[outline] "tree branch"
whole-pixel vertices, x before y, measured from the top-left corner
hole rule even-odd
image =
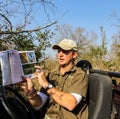
[[[26,33],[24,32],[29,33],[30,33],[38,31],[49,27],[57,23],[57,21],[54,22],[49,24],[42,27],[37,28],[32,30],[28,30],[16,31],[0,31],[0,34],[13,34]]]
[[[12,24],[6,16],[0,13],[0,17],[1,16],[8,22],[9,26],[9,31],[12,31]]]

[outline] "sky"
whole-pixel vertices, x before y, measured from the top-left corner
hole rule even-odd
[[[112,15],[115,12],[118,16],[120,19],[120,0],[52,0],[56,7],[52,13],[52,9],[48,11],[51,19],[51,21],[59,20],[58,21],[57,25],[68,24],[75,28],[80,27],[84,28],[87,32],[94,31],[99,37],[100,35],[100,27],[103,26],[107,37],[107,43],[110,44],[111,42],[112,36],[118,32],[118,28],[113,25],[118,24],[120,24],[120,23],[116,21]],[[33,13],[37,19],[40,25],[43,26],[43,25],[48,23],[45,16],[44,11],[38,6]],[[14,20],[14,23],[18,24],[16,23],[20,21],[21,21],[20,18],[19,16],[17,20],[16,18],[16,22]],[[31,24],[34,26],[35,26],[35,24]],[[37,11],[40,10],[40,12]],[[37,24],[36,25],[37,27]]]
[[[77,27],[81,27],[87,30],[88,32],[93,31],[96,33],[97,33],[98,37],[100,37],[100,27],[103,26],[107,37],[108,48],[111,43],[112,36],[117,33],[119,29],[116,26],[115,28],[115,24],[120,24],[119,22],[112,17],[113,13],[116,13],[119,18],[120,18],[120,0],[54,0],[54,2],[57,7],[55,10],[55,15],[54,19],[59,19],[58,23],[59,25],[64,24],[69,24],[74,27],[77,28]],[[99,40],[101,39],[99,38],[98,38]]]
[[[50,6],[51,10],[50,9],[46,9],[49,14],[51,21],[54,21],[58,19],[58,25],[65,24],[69,24],[74,27],[82,27],[86,29],[88,31],[94,31],[98,33],[100,32],[100,27],[103,26],[106,32],[108,37],[110,38],[110,36],[114,34],[118,29],[112,24],[118,23],[113,19],[112,14],[115,12],[119,17],[120,19],[120,0],[51,0],[54,4],[57,7],[55,8]],[[38,4],[37,8],[35,5],[35,9],[33,12],[34,17],[35,15],[35,20],[37,19],[36,23],[40,23],[40,27],[41,26],[46,23],[47,23],[47,20],[44,13],[43,6],[39,6]],[[17,18],[12,17],[10,18],[13,18],[13,25],[14,23],[17,24],[20,20],[21,22],[23,17],[18,16]],[[22,7],[20,6],[15,6],[19,9]],[[35,24],[31,24],[34,26],[36,25]],[[36,24],[37,27],[39,25],[37,24]],[[13,5],[12,7],[14,8]],[[54,9],[54,13],[53,11]]]
[[[116,32],[117,28],[113,25],[114,23],[114,21],[112,15],[114,12],[120,16],[120,0],[86,0],[54,0],[56,1],[55,4],[58,8],[58,11],[56,11],[57,15],[58,18],[66,12],[66,14],[60,19],[59,24],[63,24],[62,23],[66,24],[70,24],[75,27],[79,27],[79,26],[84,28],[88,30],[92,30],[99,31],[100,26],[103,26],[108,35],[111,35],[109,34]]]
[[[118,16],[120,19],[120,0],[51,0],[54,4],[57,7],[55,8],[50,6],[51,9],[47,9],[47,11],[52,22],[58,20],[58,25],[67,24],[68,24],[75,28],[80,27],[84,28],[87,31],[93,31],[100,35],[100,27],[103,26],[109,41],[111,40],[112,35],[116,33],[118,30],[118,28],[113,25],[118,23],[119,22],[115,21],[114,17],[112,17],[113,13],[115,12]],[[33,11],[34,18],[38,20],[37,21],[36,27],[37,27],[39,23],[41,27],[42,26],[45,24],[49,23],[47,20],[45,12],[44,14],[43,6],[38,6],[36,7],[35,5],[35,11]],[[20,21],[20,18],[18,17],[17,21]],[[35,24],[31,24],[34,26],[35,26]],[[46,8],[48,8],[47,6]]]

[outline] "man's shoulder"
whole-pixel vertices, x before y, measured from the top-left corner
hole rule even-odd
[[[79,73],[86,73],[79,67],[75,66],[76,71]]]

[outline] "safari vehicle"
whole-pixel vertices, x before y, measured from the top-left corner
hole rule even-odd
[[[120,112],[117,112],[117,109],[120,108],[119,106],[117,107],[115,111],[114,112],[114,107],[115,106],[117,105],[114,102],[115,96],[114,96],[115,94],[119,96],[119,91],[115,91],[113,85],[115,85],[113,78],[120,78],[120,72],[111,72],[107,71],[95,70],[93,69],[91,63],[85,60],[83,60],[75,64],[79,67],[82,68],[83,72],[84,70],[88,76],[89,82],[88,93],[88,97],[89,115],[89,119],[120,119],[119,115]],[[2,86],[1,84],[0,89],[0,119],[38,119],[42,116],[41,114],[45,112],[34,111],[36,110],[29,104],[29,103],[26,99],[22,97],[22,95],[12,87],[10,86]],[[120,98],[116,98],[119,100]],[[113,104],[115,104],[115,105],[113,107]],[[114,116],[116,117],[112,117],[112,115]]]

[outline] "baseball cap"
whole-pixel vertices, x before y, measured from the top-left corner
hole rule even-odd
[[[57,49],[62,48],[64,50],[73,50],[77,51],[77,44],[72,40],[68,39],[64,39],[62,40],[57,44],[52,47],[53,49]]]

